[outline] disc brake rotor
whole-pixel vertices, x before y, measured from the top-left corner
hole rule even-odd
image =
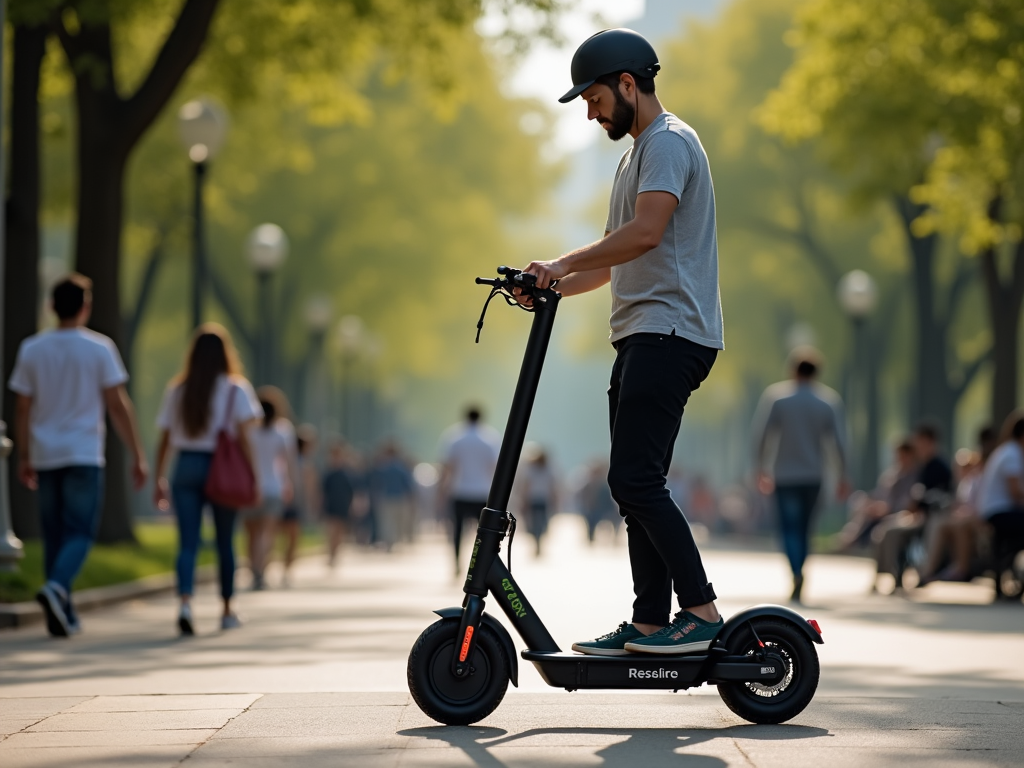
[[[765,641],[764,646],[780,656],[785,661],[786,672],[782,679],[776,683],[769,685],[753,682],[744,683],[748,690],[759,697],[768,698],[777,696],[784,692],[793,681],[795,670],[794,661],[791,655],[780,645],[772,641]],[[750,656],[754,655],[755,651],[751,648],[746,655]]]

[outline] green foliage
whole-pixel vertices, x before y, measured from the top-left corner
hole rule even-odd
[[[83,569],[73,585],[75,590],[112,585],[172,571],[177,550],[177,532],[172,524],[138,524],[135,529],[138,544],[97,545],[92,548]],[[44,582],[41,541],[25,542],[25,555],[17,572],[12,574],[0,573],[0,603],[30,601]],[[202,547],[197,561],[201,566],[215,561],[215,555],[211,547]],[[212,529],[206,532],[205,541],[212,541]]]
[[[1024,213],[1019,202],[1024,143],[1021,121],[1024,110],[1024,6],[1017,0],[908,0],[896,3],[879,0],[813,0],[802,9],[789,41],[797,48],[796,62],[762,108],[761,123],[770,131],[793,140],[820,137],[831,162],[855,179],[860,193],[871,196],[912,191],[913,199],[930,207],[915,223],[915,235],[938,230],[961,233],[961,249],[972,254],[994,243],[1019,239]],[[1004,199],[1008,225],[991,220],[987,208],[995,197]]]
[[[724,10],[721,18],[711,23],[695,23],[662,54],[663,66],[657,89],[663,104],[696,128],[708,154],[715,183],[720,252],[720,276],[728,349],[716,365],[715,385],[732,390],[734,402],[783,375],[789,330],[798,323],[812,328],[829,361],[825,376],[839,387],[848,340],[848,325],[835,297],[836,281],[848,269],[861,268],[870,272],[888,292],[906,271],[899,241],[886,235],[889,222],[876,208],[853,213],[845,201],[846,185],[805,146],[791,146],[764,132],[755,119],[758,107],[792,62],[792,51],[782,42],[800,0],[739,0]]]

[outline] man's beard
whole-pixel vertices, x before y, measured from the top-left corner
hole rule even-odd
[[[618,141],[628,133],[634,124],[636,113],[634,106],[625,100],[617,88],[612,88],[616,103],[611,118],[607,122],[611,126],[606,128],[608,137],[613,141]]]

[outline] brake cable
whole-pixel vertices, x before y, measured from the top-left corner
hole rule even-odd
[[[507,293],[505,285],[498,285],[493,288],[485,302],[478,322],[475,343],[479,343],[480,336],[484,322],[485,315],[491,301],[496,295],[500,295],[509,306],[513,306],[530,313],[535,312],[535,307],[523,305],[512,296]]]

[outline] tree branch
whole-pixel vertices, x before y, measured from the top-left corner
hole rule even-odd
[[[124,348],[131,354],[136,336],[141,325],[150,299],[158,272],[164,257],[166,240],[170,227],[165,225],[158,229],[157,238],[148,256],[140,281],[138,293],[134,308],[124,323]]]
[[[990,347],[964,368],[961,381],[959,385],[955,387],[953,391],[955,396],[954,402],[958,402],[984,364],[990,360],[994,349]]]
[[[206,39],[211,22],[220,0],[186,0],[172,30],[165,40],[146,78],[133,95],[124,102],[123,129],[129,145],[134,145],[156,118],[176,89],[185,73],[198,56]]]
[[[236,333],[244,344],[251,352],[255,352],[256,344],[254,335],[247,326],[243,315],[235,298],[227,284],[221,277],[214,264],[207,261],[207,272],[211,289],[235,328]]]

